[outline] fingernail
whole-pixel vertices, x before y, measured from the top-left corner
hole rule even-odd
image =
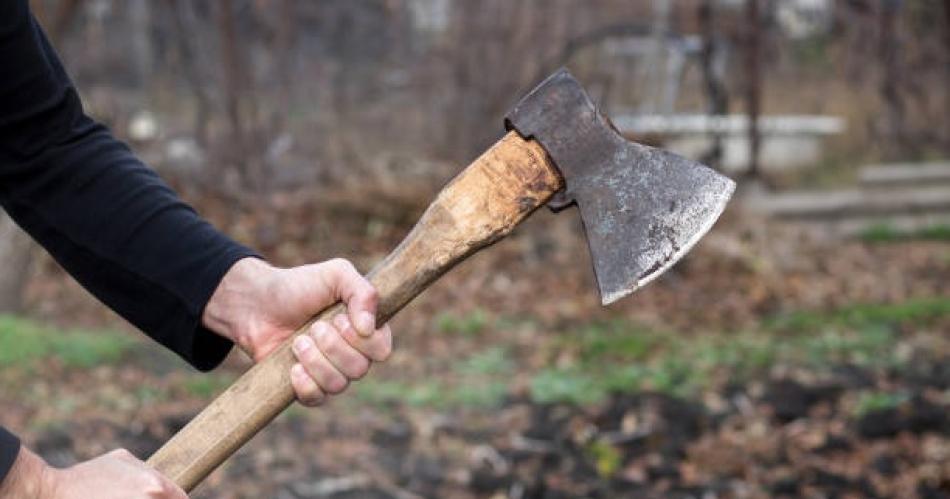
[[[312,345],[312,341],[305,337],[306,336],[301,335],[296,338],[293,345],[294,349],[297,353],[301,353],[306,351],[310,349]]]
[[[375,316],[367,312],[361,312],[358,318],[358,330],[362,336],[370,336],[374,333],[375,329]]]
[[[306,377],[306,373],[303,367],[300,363],[297,363],[292,366],[291,371],[291,375],[298,378],[302,378]]]

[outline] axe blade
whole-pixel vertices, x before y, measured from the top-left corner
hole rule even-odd
[[[506,118],[506,126],[517,131],[522,137],[535,139],[542,145],[564,177],[566,187],[551,204],[555,210],[577,203],[587,236],[602,303],[607,305],[629,294],[653,280],[682,258],[711,227],[723,211],[735,188],[732,180],[701,164],[666,151],[638,144],[624,138],[598,110],[582,87],[564,68],[548,78],[519,102]]]
[[[733,181],[698,163],[665,151],[628,142],[625,148],[618,150],[613,161],[603,166],[599,174],[584,177],[572,185],[572,193],[580,211],[588,241],[602,303],[607,305],[633,292],[656,278],[675,264],[708,232],[723,211],[734,189]]]

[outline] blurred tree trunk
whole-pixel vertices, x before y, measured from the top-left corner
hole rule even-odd
[[[280,107],[277,114],[282,120],[291,110],[293,88],[294,48],[296,44],[297,34],[296,12],[294,0],[281,0],[278,28],[275,41],[277,66],[281,89],[279,97]]]
[[[673,110],[665,97],[669,82],[667,72],[662,70],[669,62],[670,55],[668,49],[667,40],[670,28],[671,4],[668,0],[653,0],[653,18],[651,26],[651,34],[652,48],[646,65],[650,69],[648,85],[649,91],[649,97],[644,100],[644,105],[641,109],[642,114],[672,114]]]
[[[259,188],[261,179],[252,172],[254,160],[251,156],[254,148],[250,141],[251,137],[244,125],[245,117],[242,107],[242,98],[249,84],[247,72],[238,47],[237,22],[234,10],[234,3],[230,0],[218,0],[217,5],[217,22],[218,26],[226,113],[230,130],[230,141],[227,162],[236,166],[244,186],[251,186]]]
[[[699,7],[697,16],[699,21],[702,39],[701,64],[703,75],[704,86],[707,102],[707,112],[712,115],[723,115],[727,113],[728,99],[725,84],[722,79],[722,74],[717,69],[715,60],[719,49],[715,27],[715,6],[713,0],[703,0]],[[723,136],[719,133],[713,133],[710,149],[701,158],[704,163],[718,167],[723,155]]]
[[[471,159],[497,138],[497,129],[488,125],[498,123],[511,104],[547,73],[538,74],[554,54],[552,49],[563,46],[579,19],[570,17],[564,1],[536,1],[512,2],[505,0],[484,0],[479,2],[457,2],[453,3],[452,49],[457,56],[451,59],[451,75],[460,94],[452,98],[453,114],[456,121],[446,132],[452,151],[448,156],[457,161]]]
[[[136,72],[136,78],[140,85],[147,85],[152,74],[154,63],[151,32],[151,23],[150,0],[128,0],[129,20],[132,29],[131,49],[134,59],[134,64]]]
[[[894,159],[907,153],[912,147],[907,139],[906,132],[905,116],[906,112],[904,100],[900,90],[901,67],[900,60],[900,42],[897,31],[898,14],[900,7],[900,0],[882,0],[879,20],[880,24],[879,29],[880,34],[878,51],[882,72],[879,90],[886,109],[883,128],[885,134],[884,149],[887,156]]]
[[[747,176],[751,178],[759,177],[759,164],[760,136],[758,127],[761,99],[761,68],[760,64],[761,48],[761,31],[760,0],[747,0],[746,7],[745,67],[746,73],[746,101],[748,120],[749,161]]]
[[[185,9],[192,7],[177,0],[166,0],[172,15],[174,43],[180,59],[184,78],[195,100],[194,134],[198,143],[204,147],[208,146],[208,124],[211,113],[211,100],[205,89],[205,82],[200,73],[193,48],[191,42]]]
[[[22,308],[24,291],[31,259],[31,239],[13,221],[7,214],[0,210],[0,260],[2,267],[0,274],[0,313],[19,313]]]
[[[224,79],[226,110],[234,147],[239,147],[243,142],[244,133],[241,120],[240,103],[241,70],[236,45],[235,23],[233,6],[230,0],[219,0],[217,4],[217,11],[222,70]]]
[[[84,0],[60,0],[57,5],[50,29],[49,35],[54,46],[59,45],[68,29],[78,14]]]
[[[945,20],[944,25],[944,41],[945,45],[944,49],[945,65],[945,85],[950,87],[950,0],[944,0],[943,5],[944,16]],[[950,117],[950,89],[944,88],[945,112],[945,117]],[[950,155],[950,129],[944,129],[944,151]]]

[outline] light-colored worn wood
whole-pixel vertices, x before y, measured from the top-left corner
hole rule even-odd
[[[541,147],[534,141],[526,141],[511,131],[463,171],[443,189],[402,243],[368,275],[380,295],[377,322],[382,325],[441,275],[476,251],[499,240],[562,187],[563,181]],[[150,458],[148,463],[189,491],[290,404],[294,398],[288,372],[294,361],[289,339],[272,355],[249,370]],[[321,313],[318,317],[330,317],[341,311],[341,305],[337,305]]]

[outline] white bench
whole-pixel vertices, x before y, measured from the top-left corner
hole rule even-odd
[[[728,115],[681,114],[669,115],[637,115],[629,113],[621,113],[611,118],[621,132],[634,138],[654,136],[662,138],[664,147],[687,157],[698,159],[709,151],[717,134],[722,139],[723,155],[720,166],[726,173],[739,173],[745,171],[749,165],[748,116],[735,114]],[[822,138],[845,131],[845,121],[840,117],[813,115],[761,116],[758,121],[758,129],[761,137],[759,161],[763,172],[788,170],[815,164],[821,158]]]

